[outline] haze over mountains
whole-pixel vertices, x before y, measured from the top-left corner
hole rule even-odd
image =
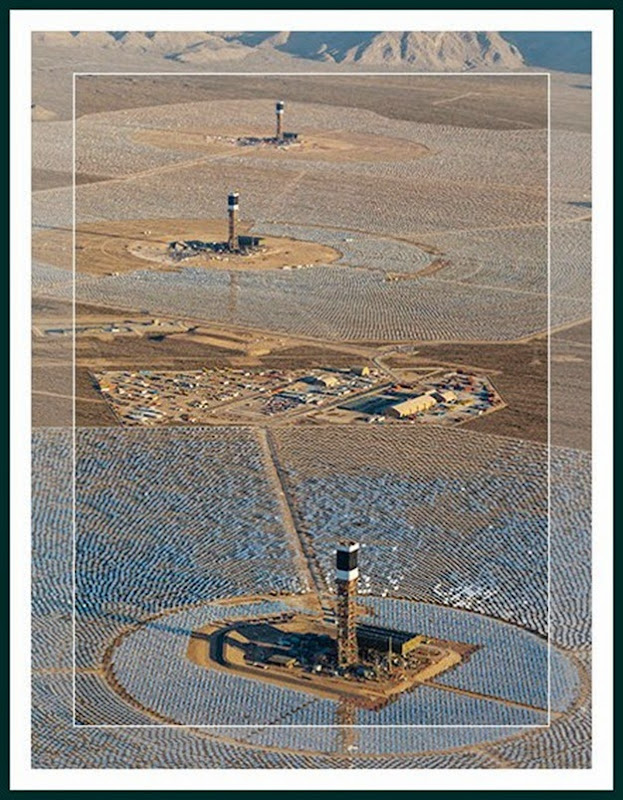
[[[146,55],[179,63],[197,66],[226,61],[270,64],[277,67],[307,60],[360,67],[411,68],[422,71],[468,71],[476,69],[513,70],[530,67],[581,73],[590,73],[590,34],[579,32],[351,32],[103,32],[46,32],[32,34],[35,47],[98,50],[130,55]]]

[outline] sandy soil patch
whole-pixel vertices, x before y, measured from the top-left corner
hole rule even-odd
[[[31,116],[33,121],[47,121],[56,120],[58,117],[55,112],[37,104],[31,104]]]
[[[70,171],[65,171],[33,168],[31,173],[32,179],[32,190],[35,191],[47,190],[66,186],[71,188],[72,184],[72,175]],[[98,182],[107,178],[104,176],[94,175],[86,173],[76,172],[76,185]]]
[[[373,162],[380,161],[411,161],[428,155],[431,151],[425,145],[407,140],[368,134],[335,130],[329,131],[306,132],[301,135],[301,142],[285,147],[278,147],[270,145],[252,145],[242,146],[235,143],[238,136],[271,135],[271,131],[245,132],[238,130],[212,130],[208,128],[202,131],[190,130],[143,130],[136,133],[134,139],[139,142],[160,148],[211,155],[222,155],[249,156],[265,158],[289,158],[305,160]]]
[[[182,269],[186,266],[197,267],[221,268],[226,270],[271,269],[287,266],[292,268],[332,263],[342,255],[338,251],[325,245],[282,237],[264,237],[263,248],[248,256],[207,254],[176,262],[167,255],[170,242],[184,240],[225,241],[227,236],[227,220],[146,219],[89,223],[78,226],[76,232],[76,268],[78,272],[100,276],[146,269]],[[71,267],[72,230],[65,228],[54,228],[33,235],[33,257],[47,264],[67,269]],[[238,230],[242,234],[249,233],[250,223],[241,223]]]

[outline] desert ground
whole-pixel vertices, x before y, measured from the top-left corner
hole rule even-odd
[[[551,323],[560,333],[552,338],[552,394],[589,396],[586,350],[570,346],[562,333],[580,322],[587,326],[590,273],[584,269],[589,241],[588,170],[583,165],[584,132],[555,131],[566,144],[553,150],[551,267],[548,279],[546,223],[547,212],[544,85],[539,76],[526,77],[501,93],[502,77],[457,78],[457,86],[442,78],[423,78],[414,90],[403,76],[379,79],[314,77],[288,114],[311,136],[310,150],[235,148],[230,136],[271,131],[270,103],[260,98],[279,89],[299,97],[305,78],[269,79],[267,86],[231,78],[146,78],[146,97],[159,92],[160,105],[124,107],[137,89],[138,77],[80,77],[78,87],[76,270],[78,302],[97,307],[212,323],[226,336],[228,328],[279,336],[281,343],[270,355],[304,346],[347,343],[368,352],[391,343],[478,343],[481,356],[492,345],[500,355],[506,344],[511,364],[529,340],[536,351],[545,345],[541,335],[547,324],[547,289],[551,287]],[[243,191],[242,231],[266,236],[275,247],[257,260],[269,271],[255,270],[256,263],[194,259],[190,268],[168,265],[158,249],[175,238],[225,235],[224,197],[232,183]],[[71,289],[72,227],[52,224],[69,189],[58,188],[56,173],[49,188],[36,192],[34,244],[36,296],[63,299]],[[539,415],[546,391],[547,358],[531,358],[529,381],[514,381],[515,390],[526,395],[524,421]],[[51,171],[52,146],[66,148],[67,123],[46,121],[48,145],[33,153],[39,182]],[[561,417],[561,442],[588,447],[590,414],[585,408],[570,427],[552,402],[553,437]],[[516,128],[509,132],[493,103],[485,115],[478,103],[495,93],[514,102]],[[414,93],[428,93],[426,122],[413,120]],[[170,363],[177,346],[167,337],[154,364]],[[517,411],[511,402],[495,421],[495,432],[501,432]],[[389,84],[379,111],[369,110],[383,80]],[[318,151],[314,139],[322,118],[326,149]],[[539,428],[531,421],[529,437],[544,439],[544,419]],[[213,99],[220,85],[221,97],[239,93],[240,101]],[[461,200],[453,199],[455,180],[462,182]],[[219,153],[212,152],[214,136],[223,136]],[[125,355],[143,345],[124,341]],[[471,96],[462,97],[465,81],[471,81]],[[318,263],[317,273],[295,267]],[[323,105],[316,102],[320,90],[329,94]],[[522,423],[513,419],[508,430],[522,430]],[[439,120],[440,107],[455,115]],[[118,363],[131,369],[131,356]],[[196,137],[190,153],[186,137]],[[157,215],[152,201],[157,186]],[[109,110],[98,110],[104,97]],[[385,106],[393,97],[392,114]]]
[[[72,171],[71,108],[50,78],[54,44],[37,55],[40,74],[33,140],[33,376],[35,569],[39,585],[56,577],[55,592],[36,592],[34,613],[35,761],[38,766],[191,767],[587,767],[590,762],[590,147],[589,92],[576,78],[556,76],[551,118],[543,75],[190,76],[174,62],[168,75],[85,75],[76,77],[75,189]],[[190,633],[232,620],[280,613],[294,602],[332,609],[332,547],[344,536],[363,542],[361,589],[370,618],[479,646],[471,660],[377,712],[359,709],[345,730],[334,727],[344,710],[333,698],[201,666],[186,658]],[[227,195],[240,192],[240,234],[262,237],[262,249],[248,255],[203,253],[175,261],[171,243],[227,240]],[[290,146],[241,146],[236,137],[272,136],[276,98],[286,100],[286,125],[301,141]],[[400,418],[382,397],[410,398],[437,391],[432,408]],[[71,562],[76,554],[76,662],[72,660]],[[72,475],[75,479],[76,529],[72,538]],[[551,130],[551,194],[548,188],[548,120]],[[76,669],[75,732],[71,692]]]

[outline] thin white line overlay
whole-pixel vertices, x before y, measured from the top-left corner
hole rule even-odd
[[[366,729],[456,729],[505,729],[516,730],[547,729],[552,725],[551,700],[551,440],[551,73],[546,71],[528,71],[524,70],[499,72],[489,71],[484,72],[346,71],[249,72],[237,71],[199,72],[137,72],[119,71],[97,72],[72,72],[72,318],[73,322],[72,339],[72,514],[73,530],[72,553],[72,702],[72,727],[79,729],[115,729],[119,728],[140,729],[166,728],[183,729],[256,729],[266,727],[274,728],[309,729],[359,728]],[[76,245],[76,77],[107,77],[111,76],[170,77],[232,77],[321,77],[328,76],[351,77],[393,77],[398,76],[421,77],[481,76],[513,77],[547,77],[547,83],[547,346],[547,606],[546,619],[547,641],[547,709],[540,712],[548,715],[546,724],[362,724],[350,725],[328,724],[274,724],[270,723],[236,724],[221,723],[213,724],[160,723],[130,724],[84,724],[76,722],[76,535],[77,531],[76,492],[77,479],[76,466]]]
[[[551,76],[548,72],[547,79],[547,262],[548,266],[547,273],[547,477],[547,614],[546,625],[548,645],[547,654],[547,694],[548,698],[547,719],[547,727],[551,726],[551,580]]]
[[[72,656],[73,660],[72,679],[73,724],[75,725],[76,691],[76,595],[77,591],[76,580],[76,537],[77,523],[76,500],[76,486],[77,482],[76,471],[76,76],[72,75],[72,82],[72,441],[72,515],[73,531],[72,564]]]

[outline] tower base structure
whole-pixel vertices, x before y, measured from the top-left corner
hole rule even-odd
[[[357,665],[359,658],[356,629],[356,608],[357,586],[359,574],[358,565],[358,558],[359,544],[355,542],[343,542],[338,545],[336,563],[336,585],[337,595],[336,610],[338,665],[341,669]]]
[[[344,668],[358,664],[358,648],[356,630],[355,607],[357,592],[357,579],[349,581],[337,581],[337,601],[336,606],[337,634],[338,666]]]

